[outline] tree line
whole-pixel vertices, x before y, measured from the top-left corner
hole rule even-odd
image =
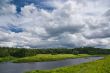
[[[42,49],[32,49],[18,48],[14,48],[4,47],[0,47],[0,57],[12,56],[15,57],[20,57],[33,56],[39,54],[53,54],[51,55],[60,54],[77,54],[75,55],[80,54],[90,54],[94,55],[99,54],[110,54],[110,49],[105,49],[90,47],[83,47],[70,49],[66,48],[56,48]]]

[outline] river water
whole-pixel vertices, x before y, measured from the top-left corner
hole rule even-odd
[[[36,70],[47,70],[56,68],[66,66],[75,65],[79,64],[93,61],[98,60],[104,58],[102,57],[95,56],[93,57],[79,58],[73,59],[69,59],[57,61],[43,62],[39,62],[25,63],[9,63],[11,62],[0,63],[0,73],[22,73],[27,71]]]

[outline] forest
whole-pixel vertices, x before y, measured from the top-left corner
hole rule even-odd
[[[105,55],[110,54],[110,49],[95,48],[93,47],[83,47],[70,49],[66,48],[55,48],[41,49],[33,49],[29,48],[31,49],[21,48],[14,48],[4,47],[0,47],[0,57],[8,57],[6,56],[19,57],[19,58],[22,57],[33,56],[37,54],[53,54],[51,55],[60,54],[76,54],[74,55],[81,54],[85,54],[96,55],[107,54]]]

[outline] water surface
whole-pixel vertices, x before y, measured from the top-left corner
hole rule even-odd
[[[9,63],[11,62],[0,63],[0,73],[22,73],[26,71],[37,70],[47,70],[56,68],[66,66],[72,65],[76,65],[82,63],[94,61],[100,59],[104,58],[102,57],[87,57],[85,58],[79,58],[73,59],[69,59],[58,61],[44,62],[40,62],[26,63]]]

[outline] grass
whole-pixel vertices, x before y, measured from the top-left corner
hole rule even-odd
[[[91,62],[87,63],[80,64],[75,66],[71,66],[59,68],[51,70],[37,70],[29,72],[25,72],[28,73],[110,73],[110,55],[108,56],[107,56],[103,59]]]
[[[10,61],[16,59],[13,57],[10,56],[6,57],[2,57],[0,58],[0,62],[5,62]]]
[[[36,62],[49,61],[61,60],[71,58],[73,58],[86,57],[91,55],[85,54],[74,55],[72,54],[59,54],[55,55],[47,54],[37,54],[39,55],[29,57],[19,58],[12,61],[12,62],[16,63],[29,62]]]

